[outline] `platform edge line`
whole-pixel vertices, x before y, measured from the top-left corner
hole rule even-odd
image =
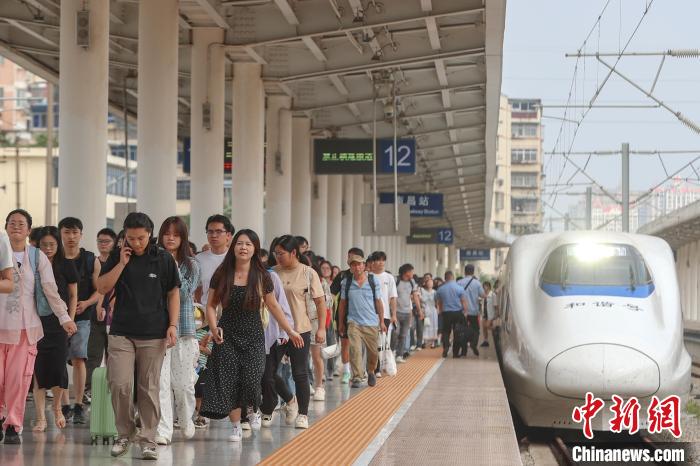
[[[362,454],[353,462],[353,466],[365,466],[370,464],[370,463],[396,428],[404,416],[408,411],[441,366],[445,359],[441,357],[428,372],[423,377],[419,383],[403,402],[395,413],[389,419],[382,429],[368,445]]]

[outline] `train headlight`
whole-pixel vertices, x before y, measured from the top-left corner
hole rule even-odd
[[[614,256],[616,251],[614,247],[610,245],[605,245],[593,243],[580,243],[573,246],[570,253],[578,260],[582,262],[594,262]]]

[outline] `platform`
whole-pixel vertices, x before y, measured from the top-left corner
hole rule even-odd
[[[465,359],[440,358],[441,349],[417,352],[401,365],[397,377],[382,377],[374,388],[353,389],[336,378],[327,384],[327,401],[311,402],[309,414],[311,428],[303,432],[286,426],[277,415],[272,429],[244,433],[244,440],[238,444],[228,442],[229,421],[214,421],[207,430],[198,430],[193,440],[185,441],[176,430],[171,447],[159,447],[160,458],[155,464],[184,466],[229,465],[252,465],[321,464],[325,465],[462,464],[509,466],[522,464],[501,376],[493,350],[483,350],[479,360],[472,355]],[[88,426],[71,426],[61,432],[54,428],[43,434],[31,433],[31,421],[34,417],[33,406],[30,402],[26,420],[23,446],[0,445],[0,463],[4,466],[22,466],[32,464],[44,464],[53,466],[124,465],[140,463],[140,450],[135,446],[125,457],[115,460],[110,457],[108,446],[90,446]]]

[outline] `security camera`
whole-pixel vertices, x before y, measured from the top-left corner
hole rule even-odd
[[[384,115],[386,119],[392,119],[394,116],[394,109],[393,105],[389,102],[386,102],[384,106]]]

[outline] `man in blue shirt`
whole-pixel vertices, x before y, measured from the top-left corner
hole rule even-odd
[[[350,346],[350,361],[353,379],[352,388],[359,388],[364,372],[362,365],[362,345],[365,346],[367,357],[367,369],[368,385],[373,387],[376,383],[376,377],[374,371],[377,366],[378,356],[377,344],[379,331],[386,332],[386,328],[383,317],[384,313],[380,286],[375,277],[365,271],[365,260],[361,255],[351,254],[348,258],[348,264],[353,276],[344,278],[341,283],[341,297],[338,310],[339,314],[339,333],[348,335]],[[347,313],[347,329],[345,322]]]
[[[470,309],[468,305],[467,296],[464,289],[455,282],[453,272],[447,271],[445,274],[445,283],[440,286],[436,293],[436,302],[438,307],[438,311],[442,316],[442,327],[443,349],[442,358],[447,357],[450,341],[450,334],[457,324],[464,321],[464,317]],[[453,346],[453,357],[458,358],[458,347],[455,343]]]
[[[469,344],[477,357],[479,354],[477,347],[479,336],[479,323],[478,319],[479,309],[479,299],[487,297],[480,281],[474,275],[475,269],[473,264],[469,264],[465,266],[465,277],[457,282],[465,291],[468,303],[467,326],[473,329],[472,333],[473,337]]]

